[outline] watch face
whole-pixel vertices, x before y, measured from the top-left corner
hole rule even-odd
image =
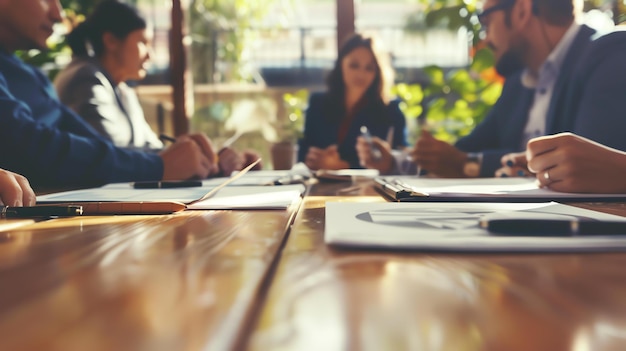
[[[478,177],[480,173],[480,165],[476,162],[466,162],[464,166],[463,173],[468,177]]]

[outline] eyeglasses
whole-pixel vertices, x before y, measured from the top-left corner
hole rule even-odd
[[[516,0],[503,0],[498,4],[490,7],[484,10],[477,15],[478,20],[483,28],[483,30],[487,30],[488,23],[487,19],[490,14],[497,11],[504,10],[508,9],[513,6]]]

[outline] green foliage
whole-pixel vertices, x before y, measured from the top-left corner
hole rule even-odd
[[[308,101],[309,95],[309,91],[305,89],[302,89],[292,93],[287,93],[283,95],[284,106],[286,110],[287,118],[286,120],[279,121],[277,126],[276,126],[279,139],[283,141],[294,141],[294,142],[303,136],[304,122],[305,116],[304,116]]]
[[[468,69],[462,68],[454,69],[447,72],[437,66],[426,67],[425,71],[431,80],[424,86],[416,85],[399,84],[394,87],[393,93],[403,100],[401,108],[407,119],[407,124],[410,131],[410,135],[414,140],[419,133],[423,124],[439,139],[452,142],[469,133],[477,124],[481,122],[500,95],[502,87],[502,82],[493,71],[493,58],[489,51],[484,49],[478,51],[474,58],[474,62]]]

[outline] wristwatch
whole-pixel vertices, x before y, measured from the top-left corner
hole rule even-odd
[[[468,153],[467,158],[464,164],[463,168],[463,172],[466,177],[479,177],[480,173],[482,161],[482,153]]]

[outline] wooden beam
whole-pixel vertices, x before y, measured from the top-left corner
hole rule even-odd
[[[186,35],[184,19],[183,1],[179,0],[172,0],[171,25],[169,45],[170,53],[170,80],[172,87],[173,119],[173,129],[176,136],[189,133],[189,121],[193,113],[193,84],[190,72],[187,66],[187,55],[188,49],[184,39]]]
[[[337,46],[339,50],[344,39],[355,32],[355,19],[354,0],[336,0],[337,29]]]

